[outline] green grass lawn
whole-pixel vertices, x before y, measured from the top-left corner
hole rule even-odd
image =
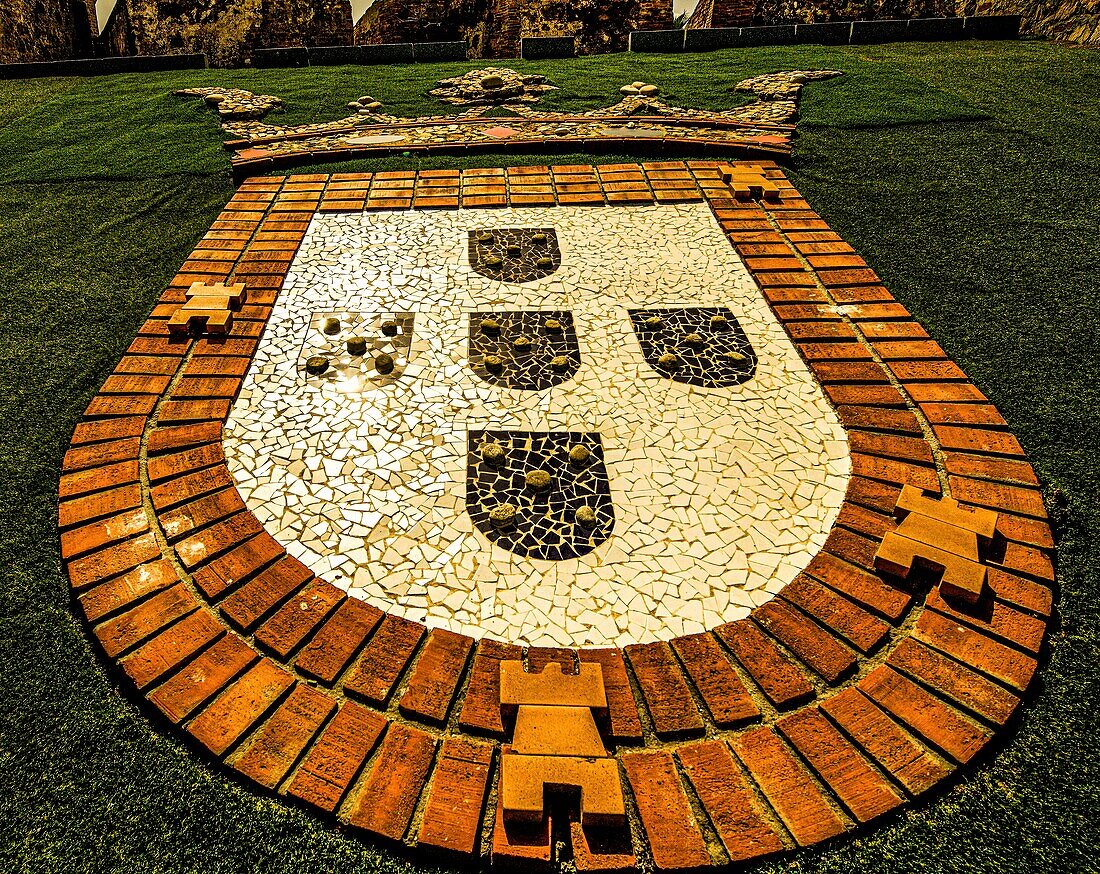
[[[741,50],[686,56],[609,56],[514,66],[546,73],[562,89],[544,101],[546,108],[586,109],[612,102],[620,84],[637,79],[659,83],[672,103],[718,109],[740,101],[726,89],[745,76],[783,69],[833,68],[848,75],[808,86],[791,173],[810,203],[865,256],[895,294],[1003,411],[1049,489],[1062,489],[1070,505],[1060,553],[1059,616],[1043,668],[1021,719],[996,754],[969,768],[954,787],[858,838],[772,864],[768,871],[1086,871],[1100,868],[1100,733],[1096,728],[1100,697],[1100,463],[1100,52],[1029,42]],[[337,872],[427,870],[236,784],[154,726],[109,677],[71,608],[55,536],[57,472],[74,423],[167,282],[233,191],[216,121],[199,102],[172,98],[170,91],[187,85],[228,84],[283,96],[288,109],[271,120],[298,122],[339,118],[347,101],[369,92],[399,115],[442,111],[424,92],[434,80],[475,66],[452,64],[425,67],[218,71],[0,83],[0,666],[0,872]],[[478,164],[570,162],[574,157],[495,156]],[[385,167],[453,167],[458,160],[396,158]]]

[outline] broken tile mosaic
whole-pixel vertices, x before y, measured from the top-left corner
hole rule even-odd
[[[669,205],[438,210],[321,214],[313,216],[224,430],[225,453],[241,496],[270,533],[317,575],[394,614],[466,634],[538,645],[617,645],[673,638],[744,617],[794,578],[821,548],[839,511],[851,468],[847,440],[835,413],[705,203]],[[605,541],[581,556],[554,561],[518,555],[491,539],[467,512],[467,481],[471,431],[599,434],[615,522]],[[629,310],[727,307],[759,356],[754,377],[738,386],[711,388],[670,380],[645,362]],[[471,312],[568,311],[574,323],[579,355],[575,376],[548,389],[528,390],[490,384],[473,372],[467,359]],[[333,382],[301,375],[299,357],[316,314],[415,314],[415,326],[403,375],[386,383],[366,381],[358,392],[341,392]],[[562,256],[558,271],[529,283],[505,283],[480,274],[469,263],[469,233],[491,227],[555,229]]]
[[[731,310],[725,307],[704,308],[684,307],[663,309],[631,310],[630,317],[645,360],[660,374],[676,381],[703,387],[735,386],[751,379],[756,369],[757,359],[752,346]]]
[[[572,315],[567,311],[481,311],[470,314],[468,347],[470,368],[484,381],[505,388],[536,391],[547,389],[561,384],[575,375],[580,365],[580,352]]]
[[[474,270],[486,277],[511,283],[528,282],[550,275],[561,266],[561,255],[556,233],[553,228],[489,228],[469,231],[469,261]]]
[[[388,385],[401,377],[408,362],[414,327],[414,314],[402,312],[362,313],[341,310],[312,313],[298,358],[298,369],[303,379],[312,385],[329,385],[341,393],[359,393],[367,385]]]
[[[601,441],[597,433],[497,431],[470,431],[469,438],[466,505],[473,522],[490,541],[520,556],[556,562],[585,555],[607,540],[614,526],[614,511]],[[495,508],[509,508],[493,517]]]

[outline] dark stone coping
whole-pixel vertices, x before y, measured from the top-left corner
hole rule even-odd
[[[96,76],[126,73],[138,73],[195,69],[204,69],[208,66],[206,54],[184,54],[178,55],[120,56],[99,58],[8,64],[0,65],[0,79],[14,79],[47,77]]]
[[[354,46],[292,47],[268,49],[259,49],[253,52],[253,65],[261,68],[408,63],[424,63],[463,60],[467,60],[467,44],[463,41],[445,42],[399,43]]]
[[[527,60],[570,58],[576,56],[575,38],[571,36],[561,36],[559,37],[525,37],[520,39],[520,57]]]
[[[1021,17],[1017,15],[996,15],[939,18],[862,20],[750,27],[710,28],[690,28],[683,31],[684,38],[682,44],[677,37],[680,31],[635,31],[630,34],[630,52],[707,51],[726,48],[795,44],[852,45],[905,41],[927,41],[973,39],[1016,39],[1020,35]]]

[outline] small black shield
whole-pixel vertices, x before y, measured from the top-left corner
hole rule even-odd
[[[745,333],[730,310],[725,307],[677,308],[631,310],[630,315],[644,358],[651,367],[663,376],[682,383],[711,388],[734,386],[748,381],[755,373],[757,357]]]
[[[495,431],[470,431],[468,441],[467,508],[474,525],[492,541],[520,556],[555,561],[579,557],[592,551],[609,537],[614,525],[614,512],[599,433]]]
[[[543,390],[560,384],[575,376],[580,364],[580,351],[571,313],[567,311],[485,311],[470,314],[468,349],[470,366],[481,379],[499,387],[524,390]]]
[[[469,261],[472,268],[478,273],[490,279],[512,283],[528,282],[550,275],[561,266],[561,254],[555,231],[551,229],[499,228],[469,231]]]

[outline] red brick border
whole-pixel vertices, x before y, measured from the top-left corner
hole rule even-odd
[[[610,709],[603,733],[614,743],[630,794],[632,837],[605,848],[572,822],[575,862],[582,869],[698,867],[763,856],[833,838],[923,794],[977,755],[1008,721],[1033,677],[1052,607],[1053,543],[1037,479],[999,413],[885,288],[865,262],[812,211],[773,163],[763,162],[782,195],[777,204],[733,200],[715,161],[254,178],[244,183],[174,279],[76,428],[61,471],[59,516],[62,554],[76,598],[101,648],[158,711],[237,773],[373,835],[458,855],[544,862],[550,852],[505,832],[493,793],[505,729],[499,714],[498,661],[523,656],[530,663],[596,661],[603,665]],[[843,508],[823,550],[792,583],[748,619],[662,644],[573,651],[518,647],[425,628],[362,603],[316,577],[267,534],[236,493],[221,450],[220,433],[293,258],[314,212],[520,205],[659,203],[706,201],[835,407],[851,441],[853,475]],[[934,590],[903,587],[873,570],[875,548],[896,525],[890,513],[903,483],[950,492],[964,503],[1000,513],[989,573],[991,593],[971,609],[948,603]],[[249,297],[226,339],[172,340],[166,326],[193,281],[245,281]]]

